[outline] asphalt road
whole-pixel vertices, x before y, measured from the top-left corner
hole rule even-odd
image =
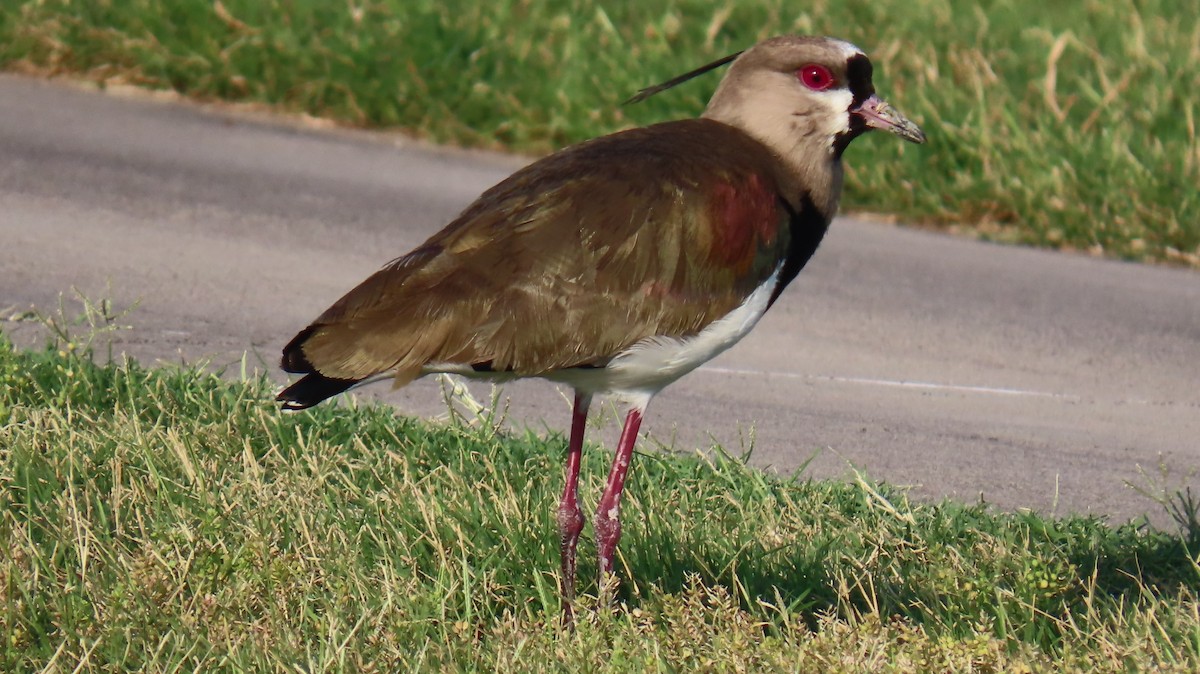
[[[815,258],[751,335],[731,351],[667,389],[653,402],[645,429],[657,440],[685,452],[717,440],[737,454],[754,431],[754,464],[790,472],[819,452],[806,469],[814,477],[848,476],[851,464],[875,479],[911,486],[917,498],[985,499],[1001,508],[1105,514],[1119,521],[1146,513],[1163,522],[1157,507],[1126,484],[1167,466],[1169,487],[1198,484],[1190,472],[1200,464],[1200,274],[977,242],[840,218]],[[33,323],[10,318],[31,307],[52,312],[60,292],[112,299],[117,306],[137,304],[115,346],[142,361],[237,363],[248,350],[251,362],[272,370],[282,344],[350,286],[434,232],[484,189],[520,165],[520,159],[427,147],[393,136],[337,131],[139,96],[110,95],[10,76],[0,76],[0,328],[26,346],[42,339]],[[569,405],[552,384],[535,381],[506,385],[511,421],[536,428],[566,429]],[[397,392],[375,389],[404,413],[431,416],[445,412],[437,383],[424,381]],[[593,437],[612,440],[616,430],[611,422]]]

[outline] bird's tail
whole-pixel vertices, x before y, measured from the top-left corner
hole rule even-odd
[[[280,366],[285,372],[306,375],[287,387],[277,395],[276,400],[283,403],[283,410],[302,410],[313,406],[328,398],[343,392],[364,380],[361,379],[341,379],[328,377],[319,373],[303,352],[302,345],[312,334],[317,326],[313,325],[306,328],[294,337],[284,348]]]
[[[282,402],[283,410],[302,410],[313,406],[326,399],[341,393],[362,381],[357,379],[338,379],[327,377],[316,372],[311,372],[287,387],[277,395],[276,400]]]

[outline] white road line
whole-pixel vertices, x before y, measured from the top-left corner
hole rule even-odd
[[[998,395],[1042,397],[1069,400],[1081,400],[1080,396],[1069,394],[998,387],[943,384],[930,382],[853,377],[811,375],[798,373],[722,367],[704,366],[698,370],[720,374],[766,376],[805,380],[917,389],[949,391],[967,393]]]

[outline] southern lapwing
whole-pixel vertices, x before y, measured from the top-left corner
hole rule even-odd
[[[575,396],[562,499],[558,507],[565,619],[570,622],[575,580],[576,544],[585,523],[576,492],[586,417],[594,394],[608,394],[628,405],[624,426],[594,522],[602,586],[611,569],[620,531],[620,501],[639,428],[648,403],[660,390],[744,338],[815,251],[837,209],[843,178],[841,155],[851,140],[871,129],[884,129],[917,144],[926,139],[920,129],[875,94],[869,57],[850,43],[825,37],[775,37],[639,94],[642,98],[733,61],[702,116],[624,131],[569,147],[525,167],[487,191],[452,222],[413,251],[394,260],[337,301],[284,347],[282,369],[305,376],[278,394],[285,409],[304,409],[370,379],[389,374],[397,388],[432,372],[479,378],[539,377],[571,386]]]

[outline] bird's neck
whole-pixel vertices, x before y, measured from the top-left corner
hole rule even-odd
[[[782,167],[784,188],[790,199],[793,194],[800,198],[806,196],[824,217],[827,223],[836,215],[842,190],[844,173],[840,156],[835,156],[827,150],[811,148],[804,143],[798,143],[790,152],[781,153],[776,157]]]
[[[796,128],[796,123],[784,115],[755,115],[749,118],[739,112],[733,112],[722,106],[710,106],[703,116],[736,128],[762,144],[776,162],[781,191],[793,208],[799,208],[805,201],[815,206],[828,222],[836,214],[843,184],[843,171],[840,154],[834,149],[835,138],[831,135],[809,132]],[[773,119],[784,119],[782,124],[769,123]]]

